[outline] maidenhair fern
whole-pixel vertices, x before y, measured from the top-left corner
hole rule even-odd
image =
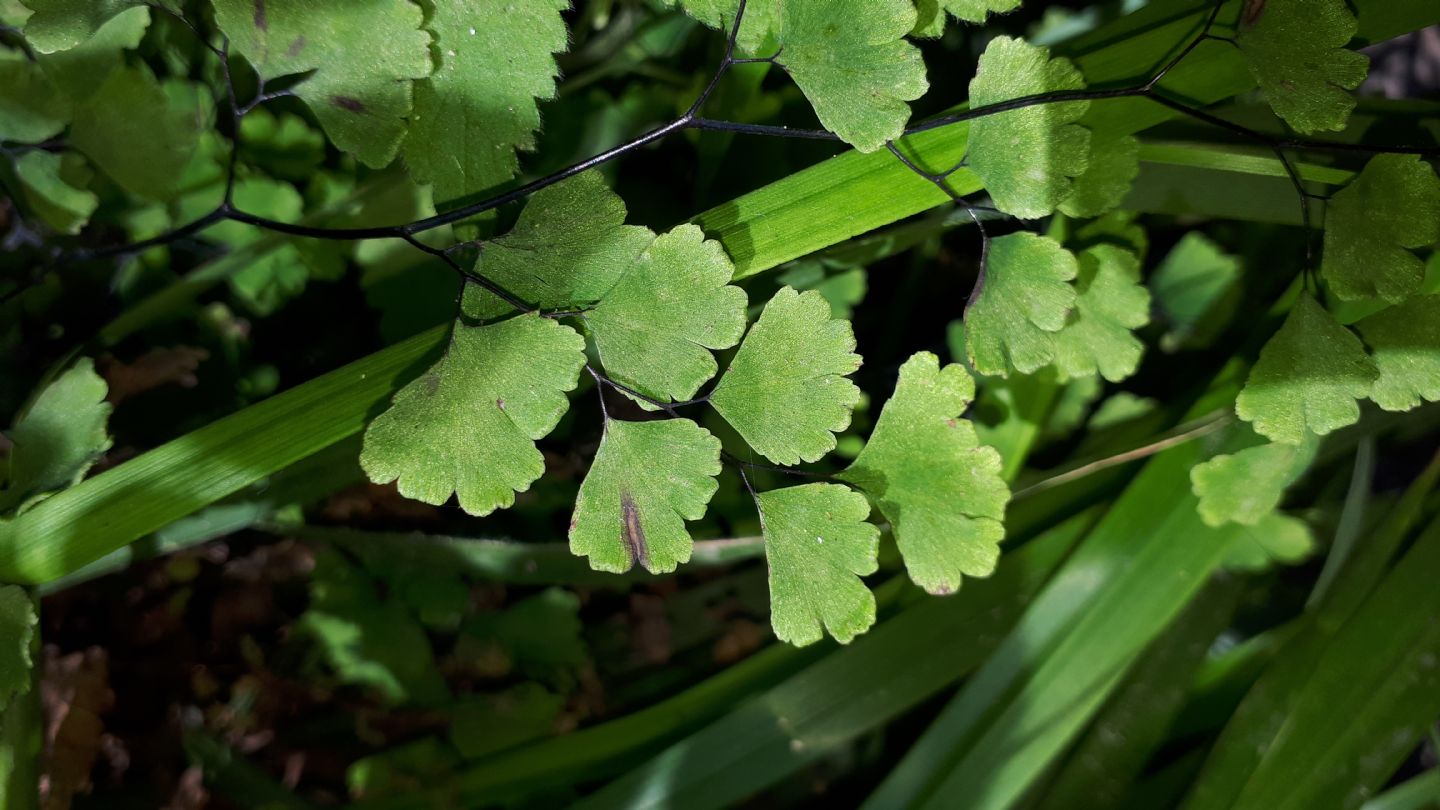
[[[1031,219],[1047,216],[1073,194],[1075,178],[1085,174],[1090,158],[1090,132],[1078,123],[1088,110],[1089,101],[1075,100],[1008,110],[977,120],[971,127],[967,164],[985,183],[997,208],[1017,216]],[[1067,59],[1051,58],[1047,49],[1007,37],[997,37],[986,47],[970,85],[970,102],[978,110],[1039,94],[1082,90],[1086,85],[1078,69]]]
[[[1368,71],[1368,57],[1346,49],[1358,30],[1357,21],[1343,0],[1248,0],[1244,5],[1235,42],[1245,55],[1264,96],[1277,114],[1299,133],[1343,129],[1356,102],[1350,93],[1364,81]]]
[[[1079,271],[1076,257],[1055,240],[1024,231],[990,240],[982,273],[966,312],[967,351],[972,365],[980,373],[1005,376],[1011,368],[1025,375],[1055,362],[1057,334],[1064,328],[1078,296],[1072,283]]]
[[[1237,401],[1236,413],[1263,436],[1284,443],[1299,444],[1310,434],[1323,436],[1357,421],[1360,415],[1359,401],[1367,397],[1379,373],[1358,336],[1344,327],[1314,298],[1305,294],[1297,302],[1282,327],[1262,351]]]
[[[1440,294],[1418,295],[1400,305],[1388,308],[1357,323],[1356,328],[1371,351],[1378,373],[1369,395],[1384,410],[1401,412],[1411,410],[1426,402],[1440,402],[1440,344]]]
[[[986,577],[994,571],[1004,536],[1003,519],[1010,492],[1001,474],[1001,458],[993,448],[981,445],[972,424],[961,417],[973,399],[975,388],[971,375],[960,365],[940,366],[936,356],[921,352],[903,364],[893,397],[885,404],[871,437],[852,465],[836,476],[870,495],[889,524],[912,580],[931,594],[955,593],[964,577]]]
[[[78,481],[112,444],[106,427],[112,406],[106,401],[107,386],[88,359],[82,359],[44,389],[31,405],[28,412],[6,433],[14,446],[6,460],[8,469],[0,493],[0,513],[18,510]]]
[[[752,448],[778,465],[818,460],[836,447],[835,435],[850,424],[851,412],[860,399],[860,390],[846,377],[859,369],[862,360],[854,351],[856,344],[849,322],[833,319],[830,305],[818,291],[800,293],[784,287],[769,301],[710,398],[710,402]]]
[[[33,688],[31,680],[33,662],[31,653],[32,642],[38,629],[38,617],[31,597],[23,588],[16,586],[0,586],[0,711],[4,711],[15,696],[27,693]]]
[[[48,496],[79,481],[111,445],[107,424],[112,407],[106,402],[107,386],[88,359],[82,359],[42,390],[25,415],[7,433],[14,446],[0,467],[4,473],[0,496],[0,541],[7,538],[12,519],[5,514],[20,514],[43,502]],[[13,697],[31,691],[32,649],[39,624],[33,596],[22,587],[0,584],[0,712],[4,711]]]
[[[1358,177],[1331,199],[1327,212],[1325,242],[1321,273],[1328,289],[1341,300],[1364,300],[1378,297],[1391,304],[1401,303],[1419,291],[1426,275],[1423,261],[1412,251],[1426,248],[1440,241],[1440,179],[1429,165],[1416,157],[1397,155],[1380,155],[1370,160]]]
[[[314,72],[292,91],[308,105],[333,143],[368,166],[381,167],[391,162],[407,135],[407,119],[412,119],[414,94],[410,80],[425,80],[422,89],[432,85],[431,33],[421,28],[423,10],[407,0],[354,3],[253,2],[249,0],[214,0],[216,21],[228,39],[228,48],[247,59],[263,83],[276,78]],[[542,54],[540,72],[552,71],[548,52]],[[411,137],[426,137],[427,129],[412,130]],[[431,26],[447,22],[443,15],[430,19]],[[429,127],[430,115],[411,124]]]
[[[1266,442],[1244,427],[1235,429],[1228,441],[1250,445],[1230,453],[1217,455],[1191,469],[1191,478],[1202,518],[1209,525],[1218,526],[1233,522],[1254,526],[1279,507],[1286,489],[1297,481],[1314,460],[1319,444],[1318,438],[1310,433],[1298,443]]]
[[[595,570],[623,573],[638,565],[651,573],[668,573],[689,560],[693,543],[684,522],[703,519],[709,502],[718,487],[716,477],[722,470],[720,440],[690,420],[682,418],[640,422],[611,419],[606,416],[601,443],[579,493],[570,530],[570,548],[576,555],[588,557]]]
[[[457,324],[441,361],[397,393],[392,407],[370,424],[361,458],[362,468],[378,483],[396,482],[402,495],[437,505],[456,495],[463,510],[482,516],[513,504],[515,490],[525,491],[543,472],[545,463],[534,442],[549,434],[569,407],[566,393],[575,388],[584,365],[584,342],[575,331],[530,313],[492,324],[477,326]]]
[[[57,252],[59,264],[145,252],[197,234],[238,251],[269,230],[294,242],[231,279],[250,309],[267,313],[343,260],[313,242],[392,239],[445,261],[465,283],[441,357],[398,391],[366,429],[360,463],[370,479],[430,505],[451,501],[477,517],[511,506],[547,469],[538,442],[558,426],[582,382],[593,381],[602,406],[601,438],[574,507],[569,547],[598,571],[671,573],[691,559],[690,523],[703,519],[726,464],[748,477],[761,457],[778,466],[828,462],[840,471],[784,470],[825,480],[750,493],[764,534],[775,635],[794,644],[852,639],[875,622],[876,600],[862,578],[876,571],[882,526],[893,537],[911,579],[930,594],[953,594],[968,578],[989,576],[1000,562],[1012,470],[969,420],[977,379],[990,400],[1022,409],[1026,396],[1054,396],[1059,380],[1122,382],[1143,362],[1152,301],[1143,279],[1145,233],[1116,216],[1140,168],[1141,144],[1134,136],[1090,129],[1088,112],[1112,100],[1146,101],[1244,136],[1281,157],[1311,222],[1311,196],[1287,156],[1297,150],[1367,151],[1252,129],[1165,94],[1164,78],[1203,42],[1238,48],[1275,115],[1299,134],[1344,128],[1369,62],[1348,47],[1358,24],[1343,0],[1218,3],[1161,69],[1127,87],[1090,88],[1078,65],[1017,37],[995,36],[980,56],[966,108],[912,125],[909,104],[927,92],[926,64],[912,38],[939,35],[951,17],[975,24],[1017,8],[1012,0],[668,0],[726,37],[726,55],[712,82],[675,121],[584,162],[516,187],[520,153],[535,148],[541,102],[556,95],[557,55],[566,48],[565,0],[309,2],[291,0],[212,0],[217,35],[201,42],[215,59],[228,144],[207,127],[214,110],[196,82],[158,78],[143,60],[124,58],[154,14],[187,20],[181,4],[130,1],[24,0],[26,56],[0,54],[0,139],[30,145],[12,161],[28,210],[58,234],[78,234],[99,203],[86,181],[97,170],[149,206],[133,223],[132,244]],[[597,167],[682,130],[714,130],[842,142],[864,153],[887,149],[976,220],[983,240],[979,280],[967,301],[940,302],[962,313],[966,367],[918,350],[901,368],[869,439],[839,463],[830,458],[861,400],[855,332],[821,292],[783,285],[766,301],[751,301],[723,245],[693,223],[659,233],[635,225]],[[1424,294],[1421,250],[1440,239],[1440,179],[1414,149],[1375,149],[1379,154],[1327,204],[1323,256],[1255,364],[1234,406],[1240,419],[1191,475],[1205,522],[1248,526],[1272,558],[1294,557],[1311,542],[1303,524],[1278,512],[1286,489],[1305,474],[1321,437],[1357,421],[1363,399],[1397,411],[1440,398],[1440,296]],[[383,228],[299,222],[303,201],[287,182],[246,173],[245,139],[267,101],[296,96],[339,149],[370,168],[402,159],[414,180],[430,185],[443,210]],[[77,479],[104,448],[106,407],[84,362],[46,388],[19,424],[0,508],[17,514]],[[759,62],[783,72],[810,103],[822,130],[707,120],[702,112],[723,74]],[[1239,268],[1214,245],[1183,242],[1152,281],[1162,312],[1175,305],[1166,288],[1223,275],[1198,311],[1173,312],[1164,345],[1200,339],[1210,307],[1220,307]],[[968,121],[964,163],[927,173],[905,155],[908,137]],[[197,153],[227,164],[220,201],[187,190]],[[0,700],[22,683],[29,630],[0,651]],[[33,629],[24,593],[0,588],[0,620]],[[512,226],[499,235],[475,224],[476,215],[524,202]],[[1334,299],[1375,304],[1374,313],[1347,326],[1326,304]],[[962,168],[984,185],[987,205],[962,198],[949,183]],[[707,407],[736,434],[728,450],[700,416]],[[979,209],[990,207],[1020,223],[994,235]],[[56,155],[42,144],[68,130],[72,151]],[[253,70],[253,93],[240,97],[235,73]],[[1022,222],[1058,215],[1044,235]],[[1252,546],[1234,564],[1259,565]],[[330,200],[344,212],[347,188]]]

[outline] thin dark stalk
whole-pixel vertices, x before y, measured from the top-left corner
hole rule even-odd
[[[740,29],[745,13],[747,0],[740,0],[734,20],[726,43],[725,52],[720,66],[714,73],[705,88],[688,109],[682,120],[693,119],[700,111],[719,85],[724,76],[735,62],[734,53]]]
[[[531,306],[518,297],[509,292],[497,283],[476,273],[468,272],[445,250],[430,246],[413,236],[407,234],[400,237],[413,247],[427,254],[440,259],[467,283],[474,283],[495,295],[507,304],[524,313],[534,312],[536,308]]]
[[[592,365],[587,364],[585,368],[596,382],[596,388],[603,419],[605,425],[607,426],[611,419],[605,400],[605,378]]]
[[[614,389],[663,411],[672,416],[679,416],[677,409],[697,405],[709,403],[709,396],[686,400],[673,402],[661,400],[641,392],[604,374],[599,374],[600,378],[610,387]]]
[[[191,222],[154,237],[126,244],[91,250],[81,249],[68,254],[68,259],[72,261],[81,261],[133,255],[155,247],[161,247],[198,233],[219,222],[229,219],[235,219],[234,212],[222,204],[210,212]]]
[[[18,48],[30,63],[38,62],[38,56],[24,37],[24,33],[20,28],[5,24],[0,24],[0,35],[13,41],[5,43]]]
[[[355,228],[331,228],[278,221],[239,210],[232,205],[223,205],[204,217],[153,238],[127,245],[69,254],[69,260],[92,259],[125,255],[190,236],[225,219],[292,236],[331,240],[402,239],[476,216],[516,201],[589,170],[607,164],[686,129],[839,142],[834,132],[722,121],[702,117],[701,110],[732,65],[754,62],[776,63],[780,54],[762,59],[738,59],[733,56],[746,4],[742,1],[727,40],[724,58],[709,83],[685,114],[667,124],[578,163],[495,196],[456,209],[403,224]],[[964,122],[1046,104],[1144,98],[1181,114],[1274,148],[1368,154],[1410,154],[1431,157],[1440,156],[1440,148],[1339,143],[1276,136],[1235,123],[1163,94],[1158,84],[1206,39],[1227,40],[1211,33],[1224,2],[1217,2],[1200,33],[1153,75],[1140,84],[1128,87],[1040,93],[964,110],[925,121],[906,129],[903,135],[913,135]],[[261,96],[238,112],[248,112],[259,100],[288,94],[283,92]],[[928,180],[938,175],[917,172]],[[220,51],[206,42],[211,51]]]
[[[738,468],[768,471],[792,477],[820,480],[834,480],[834,474],[802,470],[797,469],[742,460],[727,451],[722,451],[722,460]]]
[[[989,233],[975,206],[968,202],[949,185],[948,178],[963,165],[963,161],[942,174],[927,173],[900,151],[894,142],[889,142],[886,147],[898,160],[914,173],[927,180],[949,196],[955,204],[967,213],[976,226],[981,236],[981,251],[979,261],[979,272],[965,308],[967,315],[971,305],[979,296],[985,284],[991,243]]]
[[[735,467],[740,477],[742,482],[759,511],[759,496],[752,484],[745,470],[745,465],[736,464]],[[763,511],[760,511],[760,516],[763,532],[764,524],[764,520]]]
[[[950,169],[943,173],[931,173],[924,170],[902,152],[893,141],[886,144],[887,150],[901,162],[907,169],[928,181],[950,197],[952,201],[969,215],[982,236],[982,245],[988,244],[989,237],[988,232],[974,205],[957,193],[948,183],[948,177],[958,170],[959,166]]]
[[[241,125],[243,114],[238,103],[234,80],[229,57],[229,41],[227,37],[222,43],[218,56],[221,66],[226,92],[226,100],[230,114],[231,126],[231,147],[228,159],[226,181],[222,205],[228,208],[233,208],[233,200],[239,157],[243,147]]]
[[[689,123],[688,128],[705,131],[729,132],[752,135],[801,139],[807,139],[840,142],[839,136],[826,130],[800,129],[781,126],[738,123],[704,118],[695,118]]]

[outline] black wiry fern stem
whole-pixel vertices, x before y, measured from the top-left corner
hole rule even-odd
[[[703,117],[701,109],[727,71],[735,65],[751,62],[774,63],[778,55],[760,59],[737,59],[734,54],[746,3],[742,0],[727,39],[724,57],[708,85],[687,111],[675,120],[586,160],[476,203],[404,224],[356,228],[331,228],[279,221],[238,210],[228,198],[215,209],[196,220],[149,239],[92,250],[80,250],[58,256],[57,264],[129,255],[191,236],[223,221],[233,221],[292,236],[330,240],[398,239],[417,246],[416,235],[502,207],[584,172],[609,163],[686,129],[841,142],[840,137],[829,131],[719,121]],[[1440,157],[1440,148],[1432,147],[1355,144],[1277,136],[1224,119],[1198,107],[1165,95],[1159,83],[1206,39],[1234,43],[1232,39],[1212,34],[1225,0],[1217,0],[1200,32],[1159,70],[1140,84],[1121,88],[1040,93],[948,114],[908,127],[903,135],[912,135],[1008,112],[1046,104],[1142,97],[1190,118],[1228,131],[1274,150],[1297,183],[1297,192],[1305,194],[1285,150],[1370,154],[1411,154],[1429,158]],[[240,116],[269,100],[289,93],[266,94],[262,92],[247,105],[234,107]],[[905,161],[920,177],[933,182],[934,176]],[[1310,230],[1308,202],[1303,204],[1306,226]],[[227,189],[233,184],[234,154]],[[206,42],[206,47],[216,53],[222,51]],[[238,139],[238,117],[235,130]]]

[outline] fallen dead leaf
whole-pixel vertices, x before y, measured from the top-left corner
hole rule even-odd
[[[42,807],[46,810],[67,810],[75,795],[88,792],[91,787],[91,773],[101,746],[104,729],[103,716],[113,707],[115,698],[109,684],[108,655],[99,646],[62,656],[53,645],[45,648],[44,676],[41,683],[41,696],[45,720],[45,743],[40,788]]]
[[[342,522],[376,523],[395,521],[425,523],[437,521],[443,513],[440,509],[401,496],[395,484],[380,485],[366,482],[341,491],[326,501],[321,514],[327,521]]]
[[[767,632],[761,625],[744,618],[737,618],[727,626],[724,632],[715,643],[712,650],[713,657],[716,663],[728,665],[749,656],[763,645],[767,637]]]
[[[195,765],[186,769],[181,776],[169,803],[165,806],[164,810],[202,810],[208,806],[210,797],[204,783],[204,771]]]
[[[666,607],[666,601],[663,597],[633,592],[630,597],[631,646],[637,658],[647,664],[666,664],[672,655],[670,621]]]
[[[153,348],[130,363],[124,363],[109,355],[101,357],[98,366],[109,387],[107,398],[114,406],[141,393],[172,384],[185,388],[193,388],[199,383],[195,373],[200,363],[209,358],[209,352],[201,347],[183,346]]]

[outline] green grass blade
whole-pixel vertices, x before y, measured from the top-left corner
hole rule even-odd
[[[276,519],[281,511],[290,507],[308,504],[364,478],[357,462],[361,444],[356,436],[328,447],[228,498],[167,524],[152,534],[106,555],[64,576],[37,587],[37,593],[45,596],[102,576],[123,570],[136,561],[168,555],[244,529],[259,528]]]
[[[0,581],[38,584],[57,579],[101,557],[359,432],[374,411],[396,387],[419,371],[428,356],[439,347],[444,330],[435,329],[325,375],[181,437],[59,493],[7,523],[0,523]]]
[[[998,640],[1000,632],[1019,615],[1025,603],[1093,521],[1093,511],[1073,518],[1012,554],[992,579],[969,582],[954,598],[923,601],[696,734],[670,748],[643,767],[614,782],[576,806],[586,810],[682,807],[692,810],[730,806],[792,774],[824,754],[889,721],[951,683],[982,661]]]
[[[1189,483],[1189,471],[1203,450],[1191,443],[1161,453],[1148,464],[1032,606],[992,658],[943,711],[865,804],[865,808],[917,807],[933,796],[933,806],[943,806],[945,797],[964,795],[972,807],[1008,807],[1022,794],[1083,727],[1122,676],[1129,663],[1181,611],[1219,563],[1233,539],[1234,528],[1213,529],[1200,522]],[[1222,372],[1190,414],[1204,414],[1233,399],[1244,373],[1243,364],[1233,363]]]
[[[1333,626],[1347,618],[1380,580],[1395,554],[1413,528],[1418,524],[1430,494],[1440,487],[1440,453],[1437,453],[1368,540],[1347,548],[1332,582],[1313,604],[1319,624]]]
[[[1222,574],[1211,581],[1172,624],[1142,654],[1071,753],[1039,803],[1038,810],[1068,810],[1079,807],[1095,810],[1119,807],[1137,777],[1165,737],[1193,684],[1194,676],[1215,638],[1229,626],[1245,585],[1243,577]]]
[[[1221,728],[1276,654],[1301,628],[1301,622],[1292,621],[1252,637],[1221,655],[1204,662],[1197,673],[1190,691],[1192,696],[1171,727],[1171,738],[1182,739],[1212,734]]]
[[[1429,494],[1440,481],[1440,458],[1423,472],[1381,522],[1355,549],[1323,601],[1314,606],[1295,635],[1276,653],[1271,664],[1241,702],[1211,752],[1190,799],[1189,810],[1218,810],[1232,807],[1249,776],[1259,766],[1267,751],[1277,743],[1281,725],[1290,713],[1302,685],[1313,675],[1331,639],[1371,594],[1393,556],[1422,515]]]
[[[1367,509],[1373,487],[1376,461],[1375,440],[1368,437],[1361,442],[1357,452],[1353,473],[1326,562],[1308,600],[1312,605],[1324,603],[1331,588],[1348,561],[1365,528]]]
[[[820,658],[824,651],[821,647],[803,649],[774,644],[673,698],[616,720],[499,754],[467,769],[454,780],[412,795],[368,801],[355,805],[356,810],[427,810],[450,802],[465,806],[504,797],[522,797],[538,789],[555,787],[604,776],[636,762],[668,742],[715,718],[733,705],[790,676]]]
[[[1193,750],[1185,754],[1156,772],[1147,776],[1135,785],[1130,795],[1122,806],[1123,810],[1151,810],[1177,807],[1183,798],[1186,790],[1203,763],[1204,750]]]
[[[1440,770],[1432,770],[1413,778],[1379,795],[1364,804],[1361,810],[1434,810],[1440,806]]]
[[[1253,154],[1245,147],[1231,145],[1163,142],[1141,144],[1142,171],[1124,203],[1124,207],[1145,212],[1182,216],[1200,216],[1297,226],[1303,223],[1302,208],[1282,162],[1272,155]],[[1291,161],[1303,178],[1323,185],[1312,185],[1312,191],[1320,195],[1332,191],[1353,177],[1353,172],[1300,161]],[[1324,201],[1314,200],[1311,214],[1313,222],[1323,222]]]
[[[1187,487],[1189,469],[1198,460],[1199,448],[1188,447],[1152,462],[1056,579],[1066,605],[1050,615],[1051,602],[1042,596],[1032,611],[1042,629],[1065,626],[1061,639],[1032,638],[1029,615],[1011,643],[1037,666],[1005,686],[1012,695],[965,749],[964,755],[920,806],[942,808],[955,796],[966,796],[969,808],[1012,808],[1083,728],[1135,658],[1191,600],[1241,535],[1235,528],[1214,529],[1201,523]],[[1099,583],[1100,587],[1081,600],[1079,616],[1070,624],[1072,598]],[[958,700],[967,707],[977,693],[966,689]],[[1170,504],[1166,509],[1156,509],[1157,502]],[[1159,522],[1149,516],[1159,512]]]
[[[0,806],[10,810],[33,810],[40,806],[38,791],[43,740],[43,723],[39,689],[36,685],[29,693],[15,697],[7,708],[0,712]]]
[[[1237,810],[1321,810],[1356,807],[1383,785],[1440,714],[1440,587],[1436,587],[1436,572],[1440,570],[1440,523],[1437,519],[1346,624],[1335,635],[1305,680],[1300,683],[1273,744],[1252,773],[1221,774],[1219,778],[1243,780],[1244,786],[1233,806]]]
[[[1283,179],[1291,189],[1293,208],[1298,206],[1285,164],[1271,152],[1227,144],[1150,142],[1141,145],[1140,156],[1142,162],[1158,166],[1163,165],[1218,171],[1236,174]],[[1335,186],[1345,185],[1355,177],[1356,171],[1300,161],[1292,161],[1292,165],[1303,180]]]
[[[652,581],[661,578],[639,569],[620,575],[593,570],[586,560],[573,554],[566,542],[523,542],[414,533],[365,532],[344,528],[278,525],[276,530],[290,537],[333,544],[353,551],[363,559],[418,562],[429,567],[453,570],[471,579],[526,585],[583,585],[589,587],[629,588],[638,582]],[[723,566],[764,556],[763,538],[758,536],[696,541],[687,567],[699,568]]]

